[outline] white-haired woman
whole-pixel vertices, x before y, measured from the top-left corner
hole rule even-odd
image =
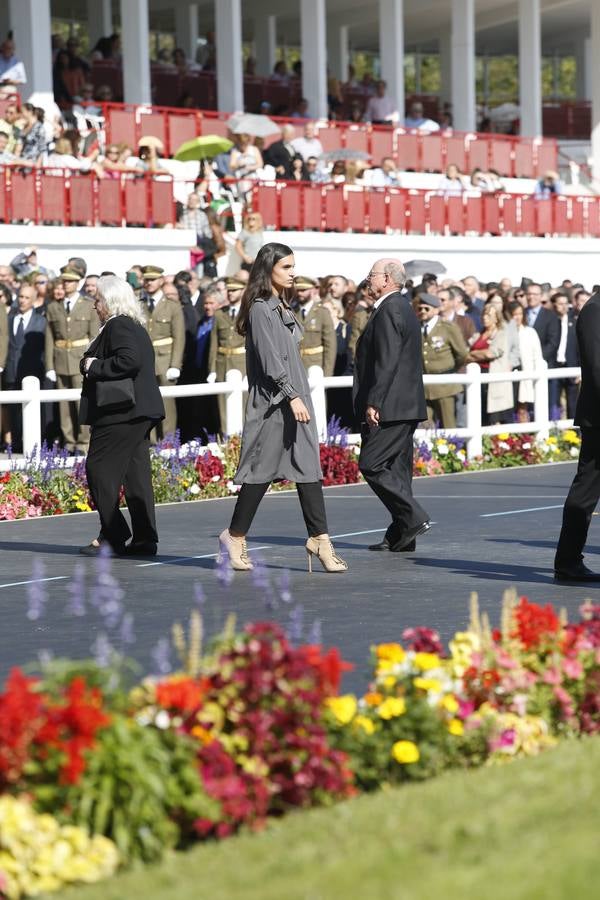
[[[86,472],[91,495],[99,515],[101,528],[98,538],[79,552],[95,557],[103,546],[110,554],[155,555],[158,543],[149,451],[149,434],[158,421],[164,418],[164,406],[155,375],[154,349],[145,327],[142,309],[129,284],[116,276],[99,277],[94,307],[101,322],[100,333],[86,350],[79,366],[84,377],[80,409],[80,421],[91,426],[90,444],[86,464]],[[132,524],[131,531],[119,507],[120,490],[123,485]],[[125,546],[131,535],[133,541]]]

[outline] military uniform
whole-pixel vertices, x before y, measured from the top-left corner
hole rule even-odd
[[[80,361],[86,348],[99,331],[99,320],[92,303],[77,292],[62,300],[50,302],[46,308],[45,357],[45,372],[55,372],[57,389],[82,388],[83,378],[79,370]],[[79,401],[59,401],[60,426],[65,447],[72,452],[79,451],[86,453],[89,442],[89,426],[79,424]],[[66,280],[80,281],[78,273],[62,268],[61,277]]]
[[[302,326],[304,332],[300,347],[302,361],[306,370],[313,366],[320,366],[327,377],[333,375],[337,351],[337,339],[330,313],[326,308],[314,302],[307,312],[306,306],[299,306],[295,316]]]
[[[348,343],[348,348],[350,361],[353,365],[358,340],[365,329],[369,319],[370,310],[362,306],[357,306],[354,310],[350,323],[351,331]]]
[[[9,338],[8,325],[8,316],[7,309],[4,303],[0,300],[0,369],[4,369],[8,350],[8,342]]]
[[[147,296],[145,301],[147,320],[146,326],[153,344],[155,355],[155,372],[159,386],[173,385],[174,381],[169,381],[166,376],[168,370],[173,368],[181,371],[185,346],[185,327],[183,311],[179,301],[167,299],[161,290],[150,296]],[[176,398],[164,398],[165,418],[159,426],[163,436],[175,432],[177,425]]]
[[[461,367],[468,353],[468,348],[458,327],[452,323],[447,322],[439,318],[423,337],[423,368],[424,374],[436,375],[454,372]],[[425,396],[427,404],[428,418],[431,422],[439,421],[443,428],[456,428],[455,397],[461,390],[461,386],[457,384],[425,385]]]
[[[245,338],[239,334],[236,329],[237,313],[240,307],[226,306],[216,311],[210,337],[208,364],[209,373],[216,373],[216,382],[224,382],[228,371],[235,369],[246,375],[246,361]],[[221,434],[226,434],[226,395],[218,395],[218,402]]]

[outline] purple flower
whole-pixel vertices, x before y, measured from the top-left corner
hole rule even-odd
[[[342,447],[346,447],[348,442],[348,436],[350,432],[349,428],[342,426],[340,417],[332,416],[327,424],[326,443],[329,446],[335,445]]]
[[[315,619],[312,623],[307,642],[312,645],[318,645],[322,644],[322,627],[320,619]]]
[[[217,578],[222,588],[228,588],[232,583],[234,576],[233,570],[227,552],[222,552],[217,556],[216,563],[216,568]]]
[[[74,574],[72,579],[67,586],[67,590],[70,595],[66,610],[69,615],[78,616],[78,617],[85,616],[86,612],[85,599],[85,566],[81,563],[77,563],[74,570]]]
[[[298,604],[290,610],[288,618],[288,625],[287,632],[289,639],[292,643],[298,643],[302,640],[304,624],[304,609],[302,604]]]
[[[196,605],[201,608],[205,605],[206,601],[206,596],[203,588],[201,584],[196,581],[193,586],[194,598]]]
[[[284,572],[278,577],[279,596],[282,602],[287,603],[291,603],[293,599],[291,591],[290,578],[290,574],[288,570],[284,570]]]
[[[156,668],[156,674],[165,675],[170,673],[172,669],[170,658],[170,643],[168,639],[163,637],[157,643],[153,649],[151,654],[153,662]]]
[[[134,617],[132,613],[125,613],[122,619],[119,630],[119,637],[123,646],[128,644],[130,645],[135,643],[135,634],[133,629],[134,621]]]
[[[107,668],[111,663],[114,657],[115,652],[107,634],[101,631],[97,636],[92,645],[92,654],[98,666],[102,668]]]
[[[253,558],[253,563],[254,567],[251,573],[252,582],[258,594],[263,596],[267,609],[272,610],[277,607],[277,602],[267,567],[265,566],[263,558],[260,554],[256,554]]]
[[[36,621],[41,618],[44,613],[46,604],[48,600],[46,588],[43,582],[46,570],[44,564],[40,559],[34,558],[32,570],[33,578],[31,582],[27,587],[28,602],[26,616],[32,621]]]

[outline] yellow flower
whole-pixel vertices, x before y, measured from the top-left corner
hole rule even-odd
[[[433,678],[415,677],[412,682],[417,689],[427,692],[439,693],[442,689],[442,684],[439,679]]]
[[[375,725],[373,721],[366,716],[362,715],[357,715],[354,720],[353,725],[357,728],[361,728],[367,734],[372,734],[375,730]]]
[[[213,736],[211,732],[200,725],[195,725],[191,730],[191,734],[197,739],[204,745],[210,744],[213,740]]]
[[[454,718],[449,722],[447,727],[450,734],[455,736],[459,736],[463,735],[464,731],[464,727],[463,722],[459,719]]]
[[[339,723],[343,725],[350,723],[356,714],[357,710],[357,701],[355,696],[351,694],[326,699],[326,705],[331,711]]]
[[[383,700],[383,695],[378,692],[369,692],[364,695],[364,700],[367,705],[372,706],[378,706]]]
[[[389,697],[378,707],[377,711],[380,717],[387,720],[403,715],[406,711],[406,704],[403,698],[399,698]]]
[[[455,696],[451,694],[446,694],[440,702],[440,706],[448,712],[452,714],[456,713],[459,707],[459,704]]]
[[[507,432],[504,433],[501,433],[497,435],[498,440],[503,441],[509,440],[510,434]]]
[[[376,651],[377,658],[380,660],[384,660],[395,663],[400,663],[404,661],[406,654],[401,645],[397,643],[385,643],[377,646]]]
[[[440,447],[441,446],[445,446],[447,445],[447,441],[445,439],[441,438],[438,438],[436,442],[436,446]]]
[[[383,686],[386,688],[393,688],[395,685],[397,680],[396,679],[393,675],[387,675],[383,680]]]
[[[547,439],[547,443],[550,444],[557,444],[557,438],[554,436],[549,436]]]
[[[577,433],[571,429],[567,429],[564,434],[564,440],[568,443],[579,445],[580,443],[580,439]]]
[[[420,757],[419,749],[413,741],[401,740],[396,742],[392,745],[391,754],[395,761],[401,764],[411,764],[417,762]]]
[[[452,665],[454,674],[460,677],[470,665],[473,653],[480,650],[480,641],[478,636],[472,632],[456,632],[454,638],[449,645],[452,658]]]
[[[423,671],[438,668],[440,665],[439,655],[431,653],[419,652],[415,654],[414,662],[415,666]]]

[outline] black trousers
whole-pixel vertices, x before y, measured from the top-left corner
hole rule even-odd
[[[581,561],[592,515],[600,497],[600,428],[581,427],[581,444],[578,468],[565,502],[563,513],[562,527],[555,555],[555,568],[569,567]]]
[[[416,527],[429,520],[429,516],[412,495],[413,453],[413,437],[417,423],[412,421],[388,423],[371,429],[363,425],[361,450],[359,458],[359,468],[371,488],[389,511],[396,529],[402,532]]]
[[[314,536],[328,533],[322,483],[318,482],[296,484],[299,499],[304,519],[309,536]],[[230,531],[239,534],[247,535],[260,503],[270,485],[269,481],[265,484],[252,484],[244,483],[239,493],[230,526]]]
[[[86,461],[86,471],[88,483],[101,523],[100,539],[105,540],[117,549],[122,548],[132,533],[119,507],[120,488],[124,487],[126,503],[130,513],[134,542],[158,543],[149,451],[149,435],[155,421],[147,419],[138,419],[123,423],[92,426],[89,449]]]

